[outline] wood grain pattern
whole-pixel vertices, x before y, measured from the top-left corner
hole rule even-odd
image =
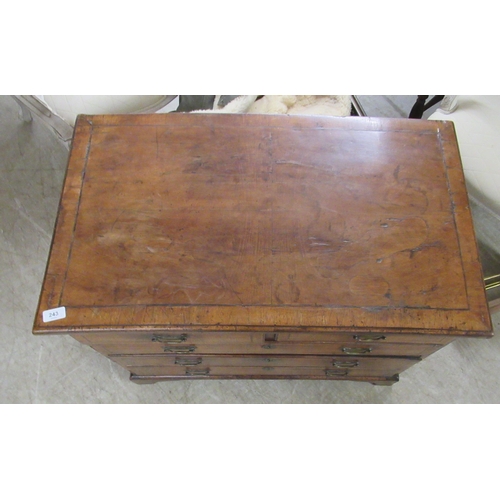
[[[52,287],[43,308],[64,305],[71,311],[64,326],[134,325],[131,315],[154,324],[291,324],[302,324],[294,319],[303,315],[309,325],[358,326],[422,328],[485,331],[490,329],[481,283],[481,274],[452,124],[403,120],[244,116],[88,116],[79,119],[67,179],[49,271]],[[169,320],[165,321],[165,307],[174,308]],[[220,321],[230,311],[229,321]]]
[[[303,357],[272,357],[262,358],[246,356],[206,356],[202,358],[190,357],[170,359],[145,359],[139,356],[131,357],[124,356],[123,359],[112,358],[117,362],[124,365],[135,375],[144,376],[159,376],[182,377],[198,374],[198,377],[215,376],[243,376],[253,375],[257,378],[277,378],[284,376],[306,378],[334,378],[338,379],[370,377],[390,378],[417,363],[418,359],[385,358],[353,359],[346,361],[341,358],[332,358],[327,356]]]
[[[361,345],[357,343],[311,343],[307,342],[299,343],[276,342],[272,344],[266,343],[258,343],[238,344],[230,342],[218,344],[187,344],[180,346],[146,342],[124,340],[116,341],[97,342],[90,344],[93,349],[107,356],[122,354],[130,355],[137,354],[165,354],[169,355],[194,353],[199,354],[263,354],[270,353],[274,355],[346,355],[388,356],[424,358],[442,347],[438,344],[425,344],[375,343],[371,345]]]
[[[227,331],[256,332],[260,331],[346,333],[385,332],[392,335],[435,335],[437,345],[444,345],[450,336],[491,336],[492,328],[458,148],[452,123],[414,120],[257,115],[161,114],[79,116],[76,128],[52,246],[34,326],[34,333],[110,334],[149,331],[179,332],[196,330],[201,335]],[[42,311],[65,305],[67,318],[43,324]]]

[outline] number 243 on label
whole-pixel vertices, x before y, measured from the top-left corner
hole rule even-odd
[[[43,311],[42,316],[43,314],[43,320],[44,322],[48,322],[62,319],[66,317],[66,308],[64,307],[58,307],[60,308],[56,308],[48,310]]]

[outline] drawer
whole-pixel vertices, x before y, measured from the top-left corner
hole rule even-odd
[[[337,356],[267,356],[245,355],[236,356],[226,355],[205,355],[201,356],[191,355],[182,356],[168,355],[137,355],[133,356],[121,355],[114,355],[109,358],[124,367],[132,370],[137,367],[162,367],[183,366],[188,367],[192,366],[213,367],[219,366],[236,367],[251,366],[256,367],[274,366],[279,367],[309,367],[332,368],[342,368],[372,370],[376,367],[382,367],[393,372],[402,371],[412,364],[419,360],[419,358],[389,358]]]
[[[184,332],[108,332],[75,334],[71,335],[79,341],[88,345],[104,345],[108,343],[115,343],[123,341],[137,341],[156,342],[163,345],[192,344],[200,345],[213,344],[241,344],[275,342],[300,343],[329,343],[333,342],[380,343],[401,343],[434,344],[444,345],[452,341],[452,337],[440,335],[385,333],[368,332],[364,333],[334,332],[295,332],[273,331],[265,332],[220,331],[216,332],[204,331]]]
[[[313,378],[380,377],[388,378],[393,377],[416,363],[419,359],[399,358],[368,358],[355,359],[340,357],[280,357],[275,359],[252,356],[227,357],[219,356],[204,356],[199,359],[151,356],[150,359],[123,359],[119,361],[134,375],[143,376],[193,377],[203,378],[208,377],[257,376],[266,378],[281,377]],[[186,362],[192,362],[192,365],[185,365]],[[142,358],[137,356],[133,358]]]
[[[194,354],[261,354],[268,353],[274,355],[278,354],[299,355],[335,355],[358,356],[388,356],[411,357],[425,357],[441,348],[441,345],[425,344],[393,344],[344,342],[340,343],[300,343],[276,342],[245,344],[232,343],[224,344],[207,344],[203,345],[189,344],[165,344],[147,340],[139,341],[104,342],[90,345],[96,350],[106,355],[119,354]]]

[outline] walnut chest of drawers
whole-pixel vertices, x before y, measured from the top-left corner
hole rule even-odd
[[[135,382],[199,378],[298,378],[366,381],[386,385],[398,381],[398,374],[459,336],[490,337],[492,328],[453,123],[414,120],[293,116],[172,113],[168,114],[80,116],[77,121],[51,249],[34,324],[35,335],[68,334],[126,368]]]

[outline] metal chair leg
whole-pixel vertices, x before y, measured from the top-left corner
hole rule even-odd
[[[358,116],[365,117],[367,116],[365,111],[364,110],[357,97],[353,95],[350,96],[351,102],[351,103]]]
[[[489,276],[484,278],[485,291],[488,291],[498,287],[500,287],[500,274]],[[500,310],[500,297],[495,299],[489,300],[490,313],[494,313]]]
[[[31,122],[33,118],[29,109],[22,101],[15,96],[11,96],[16,102],[19,105],[23,121],[27,122]]]
[[[489,276],[484,278],[485,288],[486,290],[490,290],[494,288],[496,288],[500,286],[500,274],[495,275]]]

